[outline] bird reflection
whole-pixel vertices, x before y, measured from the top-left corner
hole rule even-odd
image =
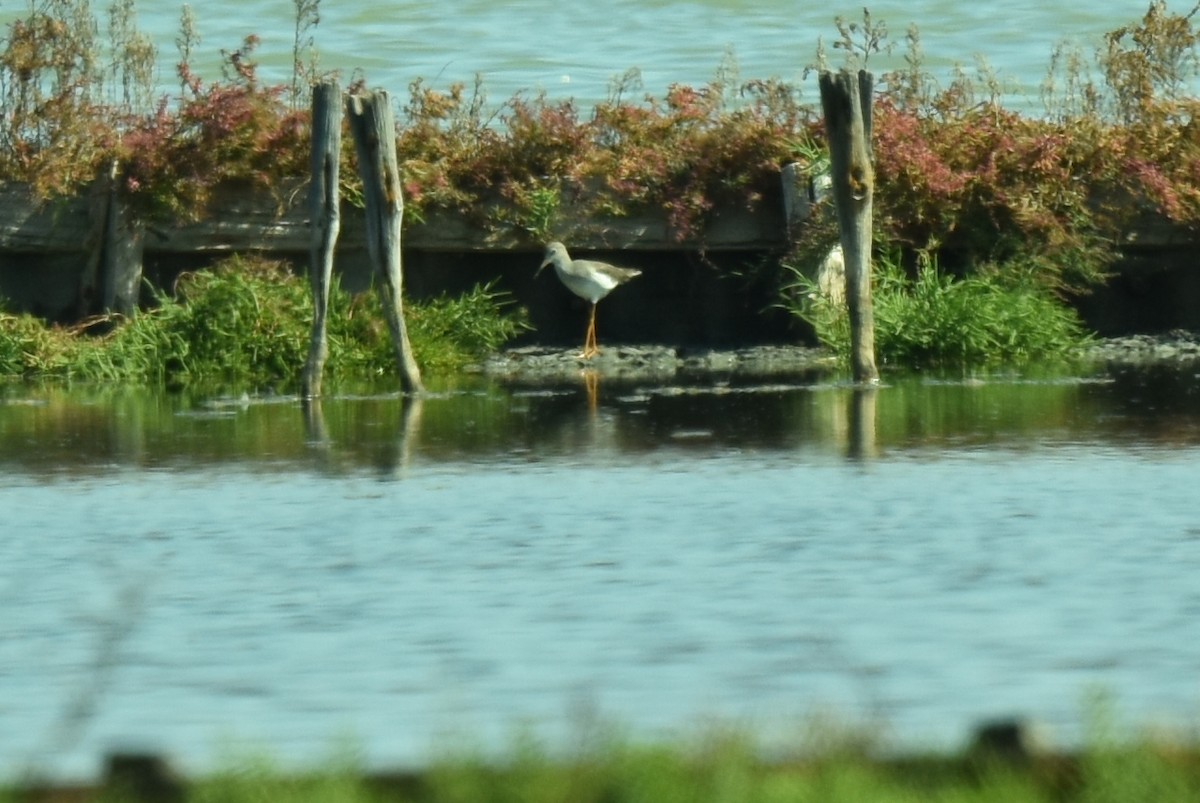
[[[594,416],[596,412],[598,404],[599,372],[594,369],[589,369],[581,370],[581,375],[587,395],[589,412]]]

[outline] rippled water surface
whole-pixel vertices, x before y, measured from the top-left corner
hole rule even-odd
[[[491,97],[501,101],[519,90],[548,91],[552,97],[574,97],[587,106],[605,97],[611,80],[632,68],[641,69],[646,90],[659,95],[672,83],[702,84],[711,78],[727,52],[736,58],[742,77],[800,80],[806,65],[814,62],[819,36],[829,49],[836,36],[835,16],[860,22],[863,3],[746,2],[742,0],[621,0],[593,4],[538,0],[502,3],[456,0],[433,2],[338,2],[324,1],[313,37],[322,69],[362,70],[369,83],[402,94],[411,80],[421,76],[436,87],[481,76]],[[1019,108],[1040,110],[1038,91],[1055,45],[1066,41],[1091,55],[1104,33],[1141,18],[1148,6],[1147,0],[1112,0],[1102,3],[1009,2],[1000,14],[990,3],[884,0],[869,5],[874,18],[886,22],[893,42],[901,44],[910,23],[920,29],[927,66],[948,82],[953,64],[973,69],[978,54],[1001,73],[1010,101]],[[257,54],[268,81],[290,81],[295,3],[288,0],[214,0],[192,5],[201,39],[193,57],[203,76],[216,79],[220,50],[233,50],[251,32],[262,37]],[[139,24],[158,47],[160,82],[165,89],[174,88],[181,3],[143,1],[137,4]],[[877,73],[903,66],[900,50],[889,57],[877,56],[870,65]],[[0,22],[17,17],[23,4],[0,5]],[[1192,5],[1172,0],[1167,7],[1185,15]]]
[[[125,393],[7,391],[0,406],[0,776],[32,771],[89,776],[107,750],[135,745],[169,751],[190,769],[208,768],[229,745],[250,742],[293,764],[326,757],[342,737],[357,739],[368,762],[389,766],[422,762],[445,738],[496,747],[521,723],[553,739],[590,709],[646,737],[681,732],[712,716],[780,734],[817,710],[880,726],[897,744],[957,746],[980,718],[1018,714],[1048,722],[1061,740],[1077,736],[1084,695],[1104,688],[1136,724],[1195,725],[1200,707],[1200,504],[1200,392],[1195,374],[1170,372],[1084,380],[897,381],[869,396],[823,382],[646,386],[608,382],[555,389],[472,386],[411,403],[390,395],[337,396],[307,415],[294,399],[221,399]]]

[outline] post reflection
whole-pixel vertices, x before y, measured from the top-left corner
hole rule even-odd
[[[878,390],[876,385],[854,387],[848,398],[848,422],[847,457],[853,461],[862,461],[878,456],[876,432],[876,417]]]
[[[1028,443],[1120,443],[1168,449],[1193,448],[1200,440],[1194,384],[1150,389],[1141,381],[1067,381],[892,379],[878,390],[828,382],[738,384],[734,382],[640,381],[592,370],[579,371],[567,385],[489,383],[464,379],[436,393],[402,397],[392,392],[336,395],[303,401],[270,395],[256,397],[167,394],[144,391],[91,389],[47,392],[19,387],[0,397],[0,469],[43,477],[100,475],[114,468],[178,467],[196,471],[239,464],[253,471],[317,470],[335,472],[368,471],[388,476],[418,463],[459,462],[486,464],[498,458],[529,460],[584,454],[622,459],[663,449],[675,455],[769,454],[780,450],[863,461],[915,450],[951,451]]]
[[[338,446],[330,435],[321,399],[314,397],[302,399],[302,410],[307,444],[314,450],[321,468],[326,471],[337,472],[363,462],[363,444],[370,443],[372,447],[366,459],[385,477],[399,477],[413,464],[418,446],[425,399],[419,394],[402,396],[400,402],[400,421],[393,438],[367,440],[347,432],[345,441]]]
[[[327,449],[329,445],[328,429],[325,420],[320,397],[306,396],[302,398],[302,411],[304,419],[306,436],[309,443],[323,450]]]

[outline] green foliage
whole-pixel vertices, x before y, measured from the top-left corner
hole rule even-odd
[[[157,359],[151,364],[166,375],[148,379],[161,379],[172,385],[201,381],[259,385],[291,380],[307,356],[308,334],[305,320],[311,320],[312,310],[307,286],[279,264],[237,259],[224,266],[210,271],[185,274],[176,285],[176,299],[161,298],[157,313],[141,315],[130,326],[118,330],[114,341],[120,351],[131,336],[141,343],[145,334],[158,335]]]
[[[193,803],[235,803],[257,801],[271,801],[275,803],[303,803],[307,801],[326,803],[362,803],[381,800],[380,796],[373,793],[369,784],[362,774],[356,770],[349,759],[336,758],[321,772],[289,776],[282,773],[268,757],[253,757],[229,762],[228,766],[190,789],[187,799]]]
[[[721,735],[690,744],[641,745],[614,741],[567,758],[526,736],[506,757],[494,761],[466,754],[440,760],[428,769],[387,780],[374,780],[343,760],[323,771],[289,775],[263,759],[243,760],[187,786],[187,799],[199,803],[248,803],[267,800],[285,803],[364,803],[387,800],[408,803],[745,803],[915,803],[920,800],[953,803],[1134,803],[1143,801],[1189,803],[1200,800],[1200,768],[1192,751],[1172,753],[1149,742],[1085,757],[1078,768],[1065,772],[1062,759],[1036,760],[1029,766],[972,763],[959,757],[921,757],[880,762],[862,753],[805,753],[764,762],[752,740],[736,735]],[[0,800],[7,800],[6,790],[0,788]]]
[[[451,344],[459,356],[448,353],[444,360],[438,360],[429,355],[426,360],[435,366],[443,365],[449,368],[461,366],[463,356],[474,357],[495,351],[529,327],[524,309],[511,309],[511,303],[503,293],[494,289],[493,283],[476,286],[472,291],[457,297],[443,296],[410,308],[407,317],[411,336],[415,341],[432,345],[438,343]]]
[[[512,209],[501,207],[496,210],[494,218],[497,223],[508,224],[524,231],[533,242],[548,242],[554,239],[559,222],[562,193],[555,181],[542,182],[536,179],[523,183],[507,183],[503,189],[505,197],[514,203]]]
[[[483,355],[494,351],[529,327],[524,309],[514,308],[506,295],[489,285],[482,285],[459,297],[444,296],[418,304],[405,304],[405,318],[411,345],[423,370],[431,374],[455,372]],[[370,294],[354,297],[335,288],[331,294],[328,333],[332,353],[326,368],[333,380],[342,379],[387,376],[396,372],[394,349],[378,295]]]
[[[965,367],[1004,363],[1013,364],[1067,358],[1087,340],[1076,313],[1032,280],[1014,283],[1015,267],[961,279],[943,273],[932,258],[922,259],[914,277],[907,276],[893,253],[875,261],[873,276],[873,297],[876,354],[881,364],[913,368],[925,366]],[[821,341],[847,360],[850,352],[848,315],[844,303],[831,301],[799,268],[790,267],[797,280],[791,285],[790,311],[810,323]]]
[[[112,330],[102,336],[50,328],[30,316],[0,315],[0,376],[159,384],[174,387],[196,384],[289,389],[296,385],[306,359],[313,313],[308,283],[277,262],[235,258],[211,270],[182,276],[173,295],[160,294],[154,307],[129,320],[116,317],[106,321]],[[451,372],[504,343],[527,326],[522,313],[505,311],[506,299],[487,285],[457,298],[440,298],[426,304],[409,304],[406,313],[411,344],[420,364],[430,373]],[[378,300],[373,295],[357,298],[336,288],[331,294],[328,334],[332,352],[327,368],[331,380],[383,376],[395,371],[394,352]]]
[[[0,377],[11,377],[24,378],[53,370],[61,358],[63,349],[61,337],[57,337],[55,332],[47,328],[41,320],[30,315],[14,315],[3,312],[3,304],[0,302]]]

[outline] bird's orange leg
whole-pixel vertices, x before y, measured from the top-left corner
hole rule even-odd
[[[592,303],[590,312],[588,328],[585,337],[585,342],[583,350],[579,357],[589,359],[599,353],[598,343],[597,345],[595,320],[596,316],[596,305]]]

